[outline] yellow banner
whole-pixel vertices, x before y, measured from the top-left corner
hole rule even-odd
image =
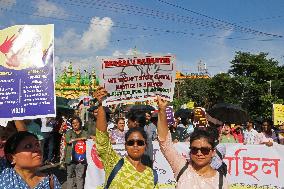
[[[186,107],[189,109],[194,109],[194,102],[193,101],[189,101],[188,103],[187,101]]]
[[[284,105],[280,104],[273,104],[273,119],[274,125],[281,125],[284,121]]]

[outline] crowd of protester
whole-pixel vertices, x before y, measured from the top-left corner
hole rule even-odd
[[[191,113],[188,117],[174,116],[174,124],[168,124],[165,111],[168,103],[157,97],[158,111],[153,112],[145,110],[130,111],[122,116],[114,116],[109,108],[102,107],[101,100],[107,93],[104,89],[100,89],[93,95],[98,101],[98,105],[93,105],[88,109],[89,113],[88,119],[84,122],[80,119],[80,112],[76,112],[72,115],[59,115],[55,118],[44,118],[32,120],[12,121],[5,127],[0,126],[0,188],[17,188],[14,186],[22,186],[22,188],[62,188],[55,175],[47,175],[36,171],[40,166],[59,164],[61,168],[67,170],[67,188],[75,188],[80,189],[84,188],[84,181],[87,164],[86,157],[77,157],[74,153],[74,148],[89,139],[95,140],[97,149],[105,168],[105,186],[113,188],[122,188],[121,184],[138,188],[156,188],[156,173],[153,169],[153,141],[158,141],[162,152],[172,168],[177,184],[177,188],[183,188],[190,185],[199,188],[227,188],[227,182],[222,160],[225,155],[225,148],[221,143],[238,143],[272,146],[284,143],[284,138],[280,130],[284,130],[284,124],[276,129],[271,121],[265,119],[257,128],[253,121],[249,120],[245,123],[230,123],[226,122],[218,126],[210,123],[202,128],[195,127]],[[190,162],[178,154],[172,145],[178,142],[189,142],[190,152]],[[116,144],[124,144],[127,154],[123,159],[111,147]],[[125,174],[131,174],[133,179],[126,179]],[[115,167],[119,167],[118,172],[114,173]],[[200,157],[205,158],[201,163]]]

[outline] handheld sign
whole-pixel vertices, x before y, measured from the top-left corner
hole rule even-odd
[[[54,45],[54,25],[18,25],[7,28],[0,31],[0,119],[10,120],[27,119],[32,119],[42,117],[55,117],[55,110],[54,67],[53,63]]]
[[[137,56],[109,57],[97,57],[97,58],[101,64],[101,70],[99,70],[101,84],[111,95],[104,101],[104,105],[109,105],[127,102],[132,102],[141,101],[152,100],[158,95],[167,100],[172,102],[173,98],[175,81],[175,57],[171,55],[141,55]]]

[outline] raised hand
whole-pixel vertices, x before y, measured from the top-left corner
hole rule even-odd
[[[102,102],[105,96],[106,97],[108,94],[105,88],[101,87],[100,87],[93,93],[93,97],[98,100],[99,104],[102,104]]]
[[[165,110],[167,107],[168,103],[169,102],[163,99],[159,96],[157,96],[157,100],[155,101],[157,101],[159,110]]]
[[[158,115],[158,120],[157,129],[160,142],[161,141],[165,141],[168,133],[168,126],[167,119],[166,110],[168,103],[167,101],[163,99],[159,96],[157,96],[157,100],[159,110]]]
[[[93,93],[93,97],[98,100],[99,106],[98,105],[98,110],[96,126],[97,129],[103,132],[106,132],[107,130],[107,123],[105,110],[103,106],[102,107],[102,102],[104,98],[105,97],[106,97],[108,93],[107,92],[104,87],[100,87]]]

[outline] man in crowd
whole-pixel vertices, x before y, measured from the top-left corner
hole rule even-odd
[[[248,122],[247,120],[246,129],[244,131],[244,144],[258,144],[258,133],[253,127],[253,121],[249,120]]]
[[[157,131],[156,127],[151,121],[152,115],[151,117],[151,112],[146,112],[145,115],[146,120],[146,124],[144,128],[144,130],[145,130],[147,134],[150,139],[148,140],[151,141],[149,140],[154,141],[156,139],[157,135]]]
[[[85,127],[85,131],[86,129],[89,137],[94,139],[95,135],[96,127],[96,122],[97,118],[98,108],[97,106],[92,106],[87,110],[89,111],[91,115],[90,119],[88,119],[87,124],[86,122],[84,129]]]
[[[43,162],[46,164],[53,164],[52,162],[54,146],[54,136],[53,129],[55,126],[56,122],[55,118],[47,117],[49,118],[41,118],[42,125],[41,126],[41,131],[44,139],[43,140]]]

